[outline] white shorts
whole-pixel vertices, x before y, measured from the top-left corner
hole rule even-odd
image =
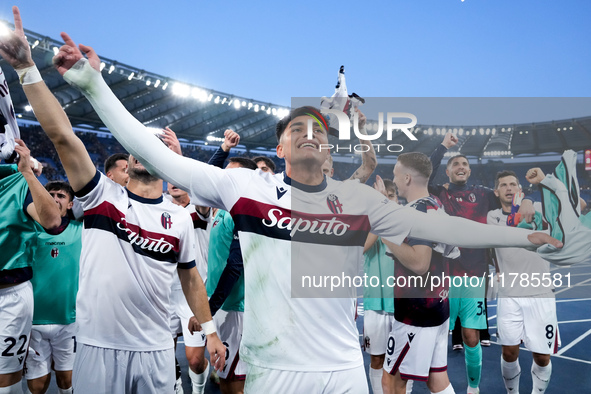
[[[501,344],[505,346],[513,346],[518,345],[523,341],[525,345],[530,351],[541,354],[555,354],[560,344],[560,337],[558,329],[555,297],[518,297],[512,298],[499,297],[497,305],[497,336]]]
[[[190,333],[188,328],[189,320],[193,315],[193,314],[187,302],[182,289],[173,289],[171,294],[170,303],[172,309],[171,313],[170,328],[172,334],[175,339],[178,336],[182,335],[186,347],[204,347],[206,342],[206,334],[202,331],[194,332],[194,334]]]
[[[8,288],[0,289],[0,374],[7,374],[17,372],[23,369],[26,353],[28,349],[32,324],[34,307],[33,291],[30,281],[25,282]]]
[[[362,365],[356,368],[329,372],[310,372],[277,370],[259,367],[247,363],[247,371],[244,394],[276,393],[289,394],[314,393],[344,393],[367,394],[369,393],[365,371]]]
[[[74,364],[73,377],[73,389],[75,393],[96,394],[112,394],[116,393],[137,394],[152,394],[173,393],[176,379],[175,370],[175,354],[174,349],[147,352],[118,350],[95,347],[79,343]]]
[[[36,379],[48,375],[51,371],[53,361],[53,369],[56,371],[69,371],[73,370],[74,361],[76,349],[76,322],[68,325],[33,325],[31,332],[31,337],[29,347],[29,351],[26,360],[25,376],[27,380]]]
[[[392,331],[389,336],[386,357],[384,361],[384,370],[393,375],[400,370],[400,376],[406,380],[413,380],[426,382],[431,372],[442,372],[447,371],[447,350],[449,323],[449,319],[442,324],[434,327],[418,327],[405,324],[395,320]]]
[[[222,370],[216,372],[221,379],[236,380],[244,380],[246,375],[246,363],[239,358],[239,348],[242,340],[243,324],[243,318],[244,312],[234,311],[225,311],[221,309],[215,314],[213,320],[216,326],[218,336],[226,347],[226,362]]]
[[[389,336],[392,329],[394,318],[394,314],[382,311],[366,310],[364,313],[363,340],[363,349],[371,355],[385,355]]]

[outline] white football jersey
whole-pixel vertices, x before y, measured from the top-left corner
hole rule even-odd
[[[363,246],[369,230],[398,244],[402,243],[412,226],[408,209],[391,202],[370,187],[354,182],[340,182],[330,179],[315,187],[298,185],[284,174],[272,174],[244,169],[219,170],[214,167],[200,167],[200,171],[193,171],[191,184],[200,186],[192,188],[192,202],[202,205],[221,207],[231,213],[239,234],[245,269],[245,301],[243,338],[239,355],[248,363],[267,368],[298,371],[327,371],[347,369],[364,365],[355,320],[355,289],[348,288],[332,293],[329,287],[319,288],[300,286],[300,282],[306,273],[339,273],[353,277],[359,272]]]
[[[206,218],[198,213],[194,204],[190,204],[184,208],[190,213],[192,221],[192,225],[194,229],[195,239],[195,250],[194,254],[196,266],[204,283],[206,283],[207,279],[208,266],[207,264],[209,244],[209,239],[211,227],[211,214]],[[173,290],[182,290],[180,280],[177,275],[175,275],[172,288]]]
[[[549,262],[545,260],[537,253],[523,248],[495,248],[495,253],[497,257],[500,273],[503,273],[503,282],[493,284],[498,286],[498,297],[519,297],[532,296],[550,293],[555,288],[549,283],[543,285],[531,279],[537,277],[541,280],[545,273],[547,278],[550,278],[550,273]],[[508,215],[503,213],[502,208],[487,212],[487,224],[502,226],[507,226],[506,222]],[[540,211],[541,206],[537,203],[534,203],[536,210]]]
[[[169,328],[169,301],[173,276],[176,276],[177,265],[187,268],[194,266],[195,237],[189,211],[161,198],[149,199],[138,197],[98,172],[92,181],[77,193],[84,210],[84,229],[82,233],[82,249],[80,263],[80,279],[77,304],[78,341],[88,345],[106,348],[135,351],[155,351],[173,348],[173,342]]]

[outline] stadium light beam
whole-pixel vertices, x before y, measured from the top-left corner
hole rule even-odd
[[[161,81],[158,79],[157,79],[154,85],[155,89],[156,88],[160,85]]]
[[[129,80],[131,81],[135,75],[135,72],[130,72],[132,73],[128,76],[128,80]]]
[[[8,36],[10,32],[10,30],[6,24],[4,23],[0,23],[0,36]]]

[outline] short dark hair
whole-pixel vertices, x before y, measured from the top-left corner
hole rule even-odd
[[[258,156],[252,159],[257,165],[259,161],[263,161],[268,168],[273,172],[275,172],[276,167],[275,164],[272,159],[269,158],[265,156]]]
[[[468,165],[469,165],[469,161],[467,157],[465,155],[459,154],[450,158],[447,163],[446,167],[449,167],[452,162],[457,158],[461,158],[460,157],[464,158],[468,161]]]
[[[494,189],[496,190],[498,187],[500,182],[500,178],[505,178],[503,177],[511,176],[515,177],[519,185],[520,182],[515,172],[510,170],[503,170],[498,172],[497,173],[495,177],[495,185]]]
[[[48,192],[55,191],[62,191],[66,193],[69,197],[72,202],[74,198],[74,192],[72,188],[67,182],[59,181],[51,181],[46,184],[45,187]]]
[[[388,190],[392,190],[397,194],[398,192],[396,184],[391,180],[387,179],[383,179],[384,185],[387,191]]]
[[[418,172],[422,176],[427,179],[430,177],[433,169],[432,164],[428,156],[422,153],[416,152],[406,153],[398,155],[397,162],[398,162],[408,168],[410,168]]]
[[[282,135],[290,121],[300,116],[311,116],[317,119],[323,126],[328,134],[329,128],[329,124],[327,119],[315,107],[309,106],[304,106],[294,109],[292,109],[288,115],[287,115],[278,122],[276,126],[276,133],[277,141],[279,142]]]
[[[125,160],[127,163],[129,156],[129,155],[125,153],[115,153],[110,156],[105,160],[104,167],[104,172],[105,174],[111,170],[112,168],[116,166],[116,162],[120,160]]]
[[[254,170],[258,169],[258,167],[255,161],[249,158],[243,157],[232,157],[228,159],[230,163],[237,163],[243,168]]]

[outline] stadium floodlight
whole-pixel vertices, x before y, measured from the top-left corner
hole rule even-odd
[[[491,131],[490,128],[487,128],[486,131],[486,135],[489,135]]]
[[[131,72],[129,76],[128,75],[128,80],[129,80],[131,81],[135,75],[135,72]]]
[[[109,74],[111,74],[115,69],[115,65],[112,64],[109,68],[108,73]]]
[[[440,135],[441,134],[441,130],[440,128],[436,128],[435,132],[436,132],[437,135]],[[429,130],[429,135],[432,135],[432,130]]]
[[[227,100],[227,98],[225,97],[223,97],[223,101],[222,99],[221,104],[224,104]]]
[[[180,96],[185,98],[189,96],[191,91],[190,87],[187,85],[178,82],[174,84],[172,88],[173,94]]]
[[[201,101],[206,101],[207,99],[207,93],[202,89],[196,87],[192,89],[191,92],[192,97]]]
[[[221,103],[220,102],[220,96],[216,96],[215,100],[214,98],[214,103],[217,104]]]
[[[251,102],[248,103],[248,107],[249,111],[253,106],[253,103]]]
[[[512,131],[512,128],[508,128],[507,131],[510,132]]]
[[[41,41],[37,40],[32,44],[31,49],[32,49],[36,48],[39,44],[40,42]]]
[[[460,128],[458,133],[461,137],[463,135],[464,131],[462,128]]]
[[[105,62],[101,62],[100,65],[100,71],[102,72],[106,65],[106,64]]]
[[[162,90],[166,90],[168,86],[168,82],[165,82],[162,88]]]
[[[241,103],[241,104],[243,107],[246,106],[246,101],[243,100]]]
[[[491,132],[493,134],[491,135],[496,135],[496,128],[493,128]]]
[[[149,78],[146,82],[146,86],[150,86],[151,85],[151,81]]]
[[[54,55],[57,55],[59,51],[59,49],[56,45],[55,47],[54,45],[53,50]]]
[[[264,109],[266,109],[264,105],[262,107],[261,105],[261,110],[264,111],[266,110]]]
[[[240,109],[241,105],[241,102],[238,100],[234,100],[234,107],[236,110]]]
[[[5,36],[9,35],[10,31],[10,30],[6,24],[1,22],[0,23],[0,36]]]
[[[254,105],[254,110],[255,112],[259,112],[259,105],[257,104]]]
[[[214,139],[214,137],[210,135],[206,137],[206,140],[209,141],[213,141]]]
[[[211,101],[213,97],[213,94],[210,93],[207,99],[209,101]]]
[[[269,115],[271,113],[271,109],[269,108],[267,108],[266,113]]]
[[[231,99],[228,101],[228,106],[230,106],[233,102],[235,100]]]
[[[273,115],[277,115],[277,111],[276,108],[272,108],[271,112],[272,112]]]
[[[33,110],[32,109],[31,105],[26,105],[25,107],[25,111],[29,112]]]
[[[160,85],[161,81],[158,79],[157,79],[154,85],[155,89],[156,88]]]

